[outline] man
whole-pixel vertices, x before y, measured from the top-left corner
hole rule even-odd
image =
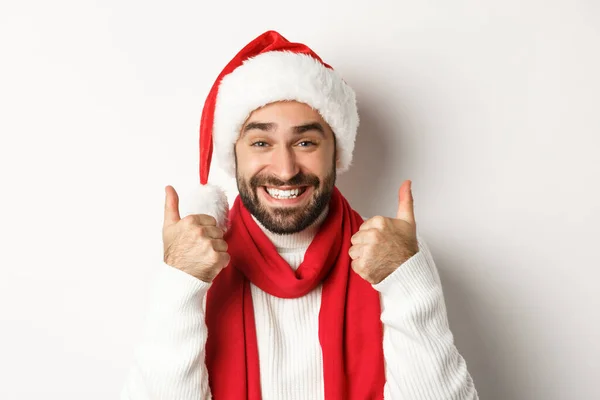
[[[448,325],[441,285],[432,256],[416,229],[410,180],[400,186],[398,211],[395,218],[374,217],[365,221],[353,210],[335,185],[337,175],[349,169],[359,120],[353,90],[307,46],[290,42],[271,30],[258,37],[240,51],[217,78],[204,106],[200,134],[200,190],[197,213],[180,216],[178,196],[173,187],[166,187],[164,226],[164,264],[160,271],[144,337],[122,395],[122,400],[161,399],[478,399],[478,395]],[[224,193],[207,182],[213,149],[220,166],[236,177],[239,194],[230,211]]]

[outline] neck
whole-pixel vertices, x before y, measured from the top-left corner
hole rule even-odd
[[[276,234],[266,228],[252,215],[257,224],[276,247],[279,253],[304,250],[309,246],[327,215],[330,207],[328,205],[310,226],[299,232],[290,234]]]

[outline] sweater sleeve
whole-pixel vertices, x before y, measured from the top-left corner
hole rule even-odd
[[[454,339],[449,326],[440,278],[429,249],[419,234],[419,251],[379,284],[373,286],[380,294],[382,306],[381,318],[384,329],[383,345],[386,368],[386,380],[384,395],[386,399],[437,400],[478,400],[478,395],[464,359],[459,353],[454,344]]]
[[[208,374],[204,361],[207,330],[205,323],[205,297],[210,285],[184,272],[163,263],[159,268],[154,279],[144,327],[140,339],[136,344],[133,361],[121,393],[121,400],[157,400],[161,399],[202,400],[211,398],[208,382]]]

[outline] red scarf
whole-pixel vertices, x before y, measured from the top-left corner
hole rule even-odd
[[[323,283],[319,323],[319,339],[323,356],[325,400],[353,399],[357,400],[382,399],[385,380],[383,350],[382,346],[383,330],[380,318],[381,309],[378,293],[364,280],[351,269],[351,260],[348,254],[351,236],[358,230],[363,221],[359,214],[353,210],[335,186],[327,217],[306,252],[302,263],[295,272],[278,253],[274,245],[256,223],[238,196],[230,212],[231,226],[226,235],[231,262],[215,279],[207,295],[206,316],[208,335],[206,346],[206,362],[212,396],[219,400],[261,399],[258,351],[250,282],[269,294],[282,298],[294,298],[304,296],[315,288],[319,283]]]

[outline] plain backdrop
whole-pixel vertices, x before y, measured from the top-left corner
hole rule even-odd
[[[161,232],[165,185],[172,184],[181,194],[198,183],[198,128],[203,102],[217,75],[238,50],[262,32],[274,28],[290,40],[306,43],[342,74],[357,92],[361,121],[353,167],[337,181],[341,190],[363,216],[395,215],[398,188],[404,179],[412,179],[418,228],[431,247],[443,281],[451,328],[483,400],[600,399],[600,278],[598,252],[600,245],[600,7],[597,1],[474,0],[386,1],[209,1],[4,1],[0,7],[0,171],[1,175],[0,399],[117,399],[141,331],[151,272],[162,260]],[[210,180],[224,185],[234,197],[235,184],[213,169]]]

